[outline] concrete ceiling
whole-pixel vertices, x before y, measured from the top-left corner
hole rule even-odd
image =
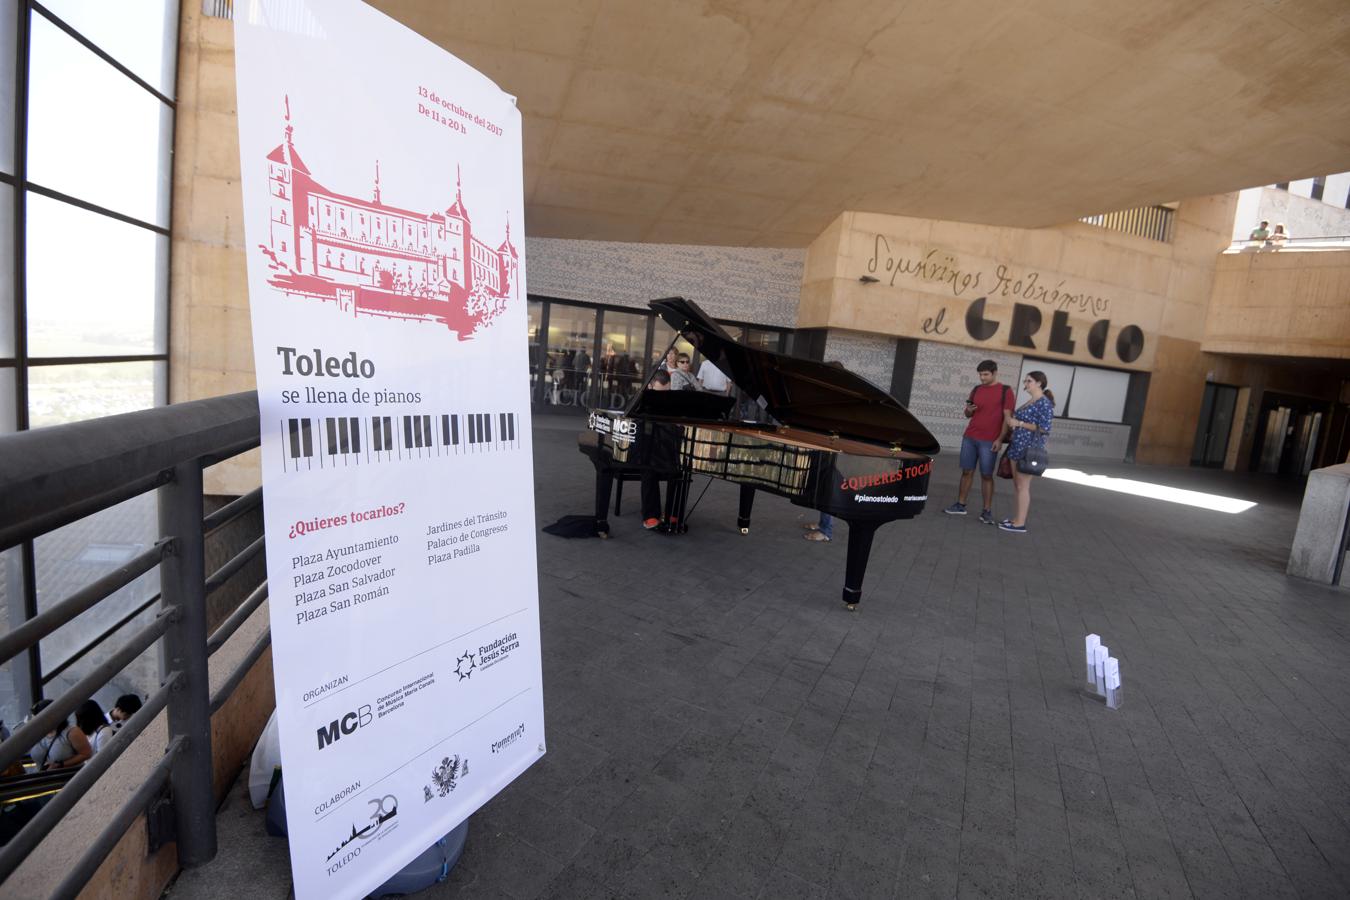
[[[647,0],[374,0],[372,4],[459,56],[518,97],[525,128],[526,227],[533,236],[629,241],[788,247],[807,245],[843,209],[1028,227],[1058,224],[1086,215],[1350,169],[1350,4],[1342,0],[1140,0],[1112,4],[1069,0],[712,0],[667,3]]]

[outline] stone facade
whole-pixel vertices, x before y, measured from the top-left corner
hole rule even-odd
[[[543,238],[526,239],[527,290],[534,295],[646,309],[647,300],[678,295],[694,301],[716,318],[787,328],[795,325],[806,251],[800,250],[627,243]]]
[[[890,393],[895,361],[896,339],[888,337],[836,329],[831,329],[827,335],[824,360],[840,362],[846,369],[865,378]]]
[[[976,366],[985,359],[993,359],[999,367],[1000,380],[1015,392],[1019,389],[1014,383],[1022,363],[1021,355],[1003,352],[986,352],[979,349],[922,340],[918,346],[913,383],[908,407],[937,438],[944,451],[957,452],[967,423],[963,410],[972,388],[978,384]]]

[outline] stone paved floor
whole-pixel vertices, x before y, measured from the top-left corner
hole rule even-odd
[[[444,898],[620,897],[1330,897],[1350,894],[1350,591],[1291,581],[1283,573],[1301,494],[1269,479],[1195,470],[1097,465],[1083,468],[1257,500],[1258,507],[1235,516],[1044,480],[1035,484],[1029,535],[1018,536],[939,512],[955,489],[954,458],[943,455],[934,474],[929,513],[879,532],[860,608],[850,614],[839,601],[845,543],[807,544],[799,535],[814,513],[762,496],[750,537],[734,532],[734,488],[713,484],[681,539],[644,533],[630,507],[608,542],[539,537],[548,755],[472,819],[469,848],[448,882],[421,896]],[[535,433],[539,523],[590,507],[591,470],[575,449],[574,426],[542,418]],[[1082,692],[1082,643],[1097,631],[1122,662],[1125,708],[1113,712]],[[272,841],[273,871],[284,871],[284,846]]]

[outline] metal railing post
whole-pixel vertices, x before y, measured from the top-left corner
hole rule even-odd
[[[177,617],[164,635],[161,672],[182,671],[181,689],[174,692],[167,707],[169,738],[183,737],[183,750],[170,775],[175,817],[178,860],[184,869],[204,864],[214,857],[217,849],[212,769],[209,672],[208,668],[203,521],[204,515],[202,468],[196,460],[176,465],[172,482],[158,490],[160,533],[174,540],[174,551],[161,564],[161,591],[165,608],[175,608]]]

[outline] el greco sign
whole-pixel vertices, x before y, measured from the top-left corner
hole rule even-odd
[[[1164,298],[1123,284],[1109,284],[1052,270],[1020,265],[1015,260],[980,256],[873,231],[854,230],[840,275],[869,276],[878,282],[849,292],[856,305],[853,328],[873,317],[876,304],[886,304],[887,331],[930,340],[992,348],[1119,368],[1150,369]],[[1072,250],[1086,259],[1098,246],[1085,244]],[[892,304],[902,304],[898,315]]]

